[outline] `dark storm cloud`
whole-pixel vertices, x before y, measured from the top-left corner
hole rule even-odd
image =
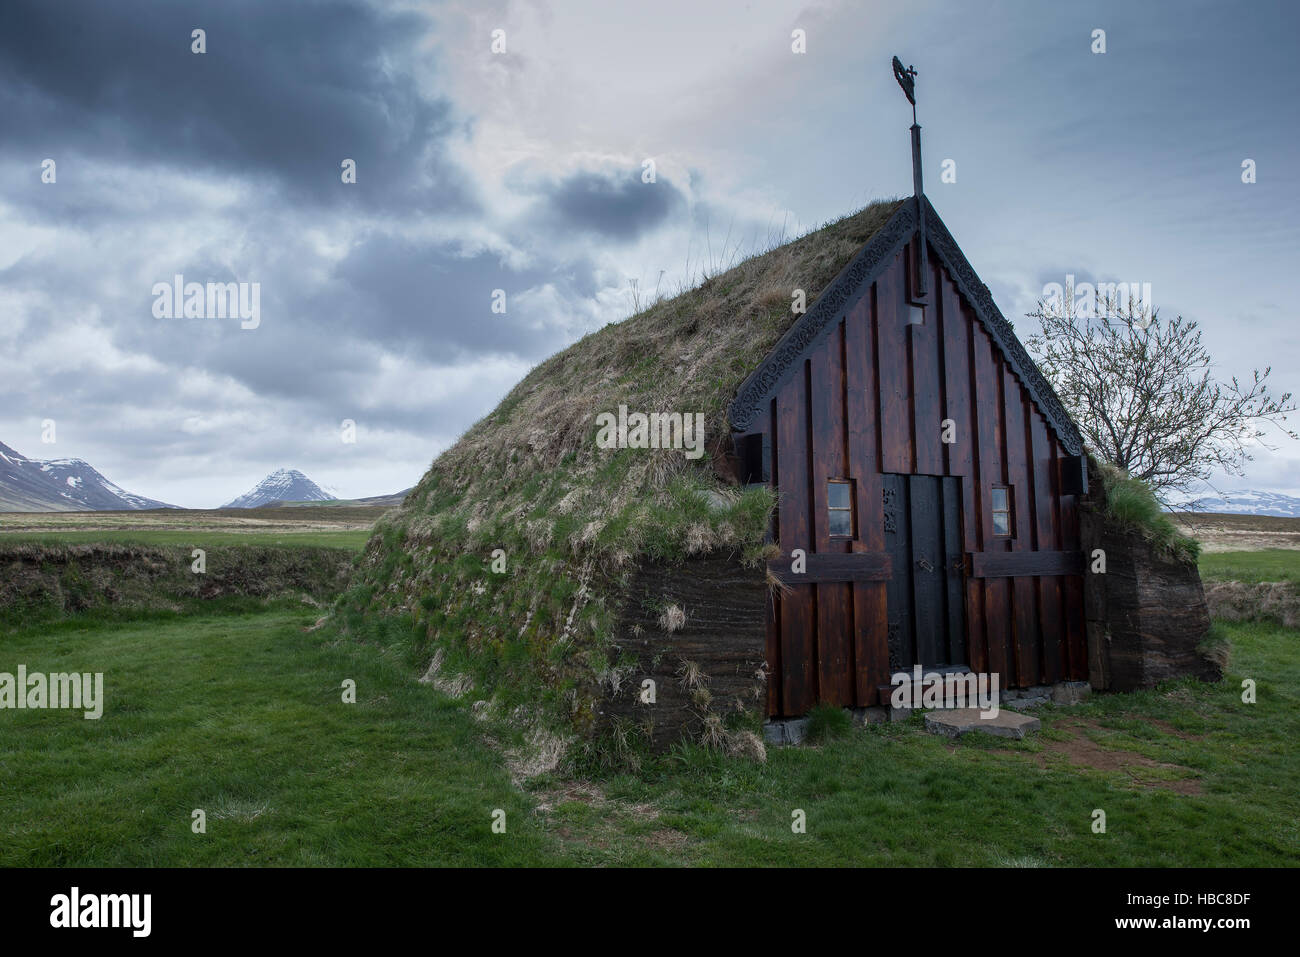
[[[497,254],[485,251],[466,257],[440,244],[427,245],[379,233],[358,245],[334,271],[339,290],[318,295],[315,307],[318,316],[341,333],[381,342],[394,351],[413,351],[432,359],[449,360],[475,354],[497,354],[539,359],[564,344],[547,316],[535,306],[530,308],[520,293],[550,283],[562,291],[588,297],[595,290],[589,265],[568,263],[564,268],[538,267],[516,270],[505,267]],[[492,312],[494,290],[505,292],[505,314]]]
[[[685,207],[685,198],[675,185],[660,176],[654,183],[642,182],[640,170],[633,172],[579,171],[554,184],[545,199],[546,217],[562,229],[578,230],[616,240],[631,240],[662,225],[671,214]]]
[[[115,346],[128,355],[146,356],[162,364],[175,379],[194,369],[229,377],[262,398],[357,405],[378,370],[383,352],[439,366],[489,355],[535,361],[564,346],[572,334],[584,332],[583,317],[566,311],[564,303],[593,297],[597,290],[594,266],[584,259],[517,270],[506,267],[496,253],[481,252],[467,257],[445,243],[410,240],[378,232],[371,233],[322,278],[321,263],[275,229],[274,216],[259,214],[246,220],[260,247],[278,250],[276,256],[238,274],[212,255],[160,257],[150,273],[137,272],[130,285],[105,281],[103,265],[70,255],[45,260],[26,256],[0,272],[0,285],[18,295],[57,288],[60,295],[49,307],[36,298],[27,309],[29,325],[38,330],[61,328],[78,316],[98,313]],[[239,319],[155,318],[153,283],[171,284],[177,273],[188,283],[258,282],[261,323],[254,329],[241,329]],[[100,405],[141,395],[167,395],[133,371],[130,375],[101,374],[91,395],[78,388],[75,375],[58,383],[57,393]],[[506,314],[491,311],[495,289],[506,292]],[[553,285],[557,296],[539,295],[538,288]]]
[[[390,60],[410,56],[421,23],[411,15],[393,15],[356,2],[265,3],[254,0],[228,0],[196,10],[169,0],[125,0],[121,2],[9,0],[0,5],[0,115],[6,117],[2,151],[35,164],[51,156],[70,172],[79,155],[267,180],[297,201],[337,201],[446,210],[473,205],[463,179],[444,155],[443,144],[456,128],[447,102],[423,97],[408,72],[391,69]],[[357,185],[342,185],[340,163],[347,157],[358,163]],[[207,53],[191,53],[191,30],[206,29]]]

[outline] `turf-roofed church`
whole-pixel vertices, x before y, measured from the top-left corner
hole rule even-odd
[[[1154,551],[1125,529],[1105,526],[1078,431],[923,192],[916,123],[912,124],[914,196],[881,202],[706,279],[701,285],[596,331],[534,368],[498,406],[437,459],[403,504],[380,521],[339,609],[348,631],[399,645],[426,682],[519,729],[523,744],[552,761],[576,740],[605,755],[688,738],[735,752],[760,752],[763,720],[803,715],[819,703],[864,709],[888,703],[892,676],[915,667],[995,673],[1004,690],[1088,680],[1094,688],[1127,689],[1188,673],[1213,676],[1195,647],[1209,626],[1195,564]],[[1108,575],[1083,567],[1098,545],[1110,553]]]
[[[779,495],[771,534],[781,553],[768,566],[784,587],[774,591],[768,620],[769,714],[800,715],[819,702],[862,707],[881,703],[898,671],[962,668],[999,675],[1002,687],[1041,685],[1088,678],[1078,497],[1086,488],[1079,433],[926,198],[905,201],[740,388],[728,414],[747,481],[768,482]]]

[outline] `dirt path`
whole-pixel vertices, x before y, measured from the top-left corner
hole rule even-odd
[[[1042,740],[1043,751],[1036,755],[1040,767],[1047,767],[1055,755],[1059,756],[1073,766],[1126,774],[1136,786],[1147,788],[1165,788],[1181,794],[1193,795],[1202,793],[1201,785],[1194,771],[1181,765],[1159,762],[1138,753],[1120,748],[1105,747],[1093,738],[1090,733],[1106,732],[1097,722],[1089,719],[1075,718],[1061,721],[1054,725],[1054,730],[1065,732],[1071,736],[1064,740]],[[1188,738],[1165,723],[1152,721],[1164,732],[1181,739]]]

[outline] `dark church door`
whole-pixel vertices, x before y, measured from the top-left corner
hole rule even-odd
[[[887,586],[888,643],[890,673],[910,669],[917,663],[928,669],[967,664],[964,594],[960,478],[923,475],[885,474],[883,478],[883,514],[885,546],[892,560],[892,575]]]

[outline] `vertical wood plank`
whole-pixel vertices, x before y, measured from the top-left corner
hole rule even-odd
[[[978,445],[976,433],[974,363],[971,341],[972,314],[964,305],[956,287],[943,269],[937,267],[935,290],[943,341],[944,417],[954,420],[953,442],[945,446],[946,473],[959,481],[962,537],[957,552],[972,552],[981,549],[978,460]],[[984,632],[984,595],[982,586],[977,580],[967,579],[963,588],[965,599],[963,660],[976,672],[987,670],[987,648]]]
[[[768,670],[767,691],[767,716],[772,717],[780,714],[781,702],[780,639],[780,599],[769,589],[765,658]]]
[[[960,491],[961,483],[959,478],[944,478],[939,481],[942,489],[944,582],[947,617],[945,625],[948,664],[968,664],[964,609],[965,601],[965,587],[959,570],[963,558]]]
[[[818,553],[845,553],[850,543],[830,539],[827,488],[829,478],[846,478],[843,363],[843,327],[840,323],[810,356],[811,439],[815,542]],[[847,583],[830,582],[813,586],[817,616],[816,649],[819,702],[851,707],[854,693],[850,662],[850,606],[851,586]]]
[[[885,485],[882,504],[885,523],[885,550],[891,555],[892,573],[887,585],[887,638],[890,654],[890,669],[910,669],[915,660],[914,582],[912,572],[912,539],[909,476],[891,473],[883,476]]]
[[[1005,546],[993,537],[992,520],[989,508],[992,485],[1004,482],[1002,436],[1001,371],[990,340],[977,321],[970,326],[974,357],[975,413],[979,460],[979,486],[976,493],[980,504],[980,539],[982,550],[1000,550]],[[987,671],[998,673],[1004,687],[1015,678],[1010,669],[1014,664],[1011,642],[1009,582],[1003,579],[985,579],[982,584],[983,594],[984,629],[987,643]]]
[[[1062,582],[1069,680],[1086,680],[1088,676],[1086,638],[1084,626],[1083,584],[1081,576],[1064,576]],[[1060,526],[1063,550],[1079,550],[1080,538],[1077,496],[1062,495],[1058,498],[1060,514]],[[1053,438],[1054,473],[1062,455],[1059,443]]]
[[[910,339],[914,416],[912,441],[915,452],[915,473],[931,475],[943,475],[943,445],[941,441],[941,381],[939,363],[940,344],[938,308],[933,302],[926,308],[923,324],[906,326]]]
[[[814,551],[813,530],[809,525],[810,501],[807,386],[805,374],[795,374],[779,390],[776,401],[778,424],[777,440],[778,502],[782,552],[788,556],[796,547]],[[815,630],[813,585],[794,585],[783,595],[780,614],[782,682],[782,715],[805,714],[815,700],[814,646]]]
[[[943,514],[938,477],[915,475],[908,478],[909,516],[913,589],[913,620],[915,624],[915,647],[914,660],[927,667],[946,663],[946,578],[942,560],[942,536],[941,525]]]
[[[1034,494],[1034,517],[1036,528],[1036,547],[1041,550],[1061,550],[1061,544],[1055,502],[1057,483],[1051,446],[1045,421],[1036,410],[1030,409],[1031,442],[1031,465]],[[1065,655],[1065,631],[1062,616],[1060,576],[1041,576],[1038,580],[1038,595],[1042,640],[1042,666],[1044,683],[1053,683],[1062,680]]]
[[[1012,487],[1013,527],[1012,551],[1029,552],[1034,550],[1035,527],[1029,467],[1028,434],[1025,418],[1026,394],[1008,366],[1003,365],[1003,390],[1008,484]],[[1035,586],[1033,577],[1019,576],[1012,580],[1014,642],[1016,673],[1022,687],[1041,683],[1040,645],[1041,641]]]
[[[913,470],[911,365],[907,355],[909,348],[905,324],[908,308],[905,298],[906,277],[901,253],[877,281],[877,308],[874,316],[878,350],[879,400],[879,415],[881,426],[881,444],[880,455],[882,471],[888,473],[909,473]]]
[[[779,592],[769,589],[769,601],[770,613],[767,630],[768,634],[766,662],[768,667],[768,715],[773,716],[781,714],[784,705],[783,688],[783,675],[781,657],[782,632],[781,628],[782,600]],[[769,427],[771,457],[769,477],[778,493],[778,504],[772,519],[774,539],[779,545],[782,541],[780,496],[779,443],[780,429],[777,400],[773,397],[768,404],[767,415]]]
[[[883,551],[884,537],[881,509],[882,488],[878,455],[878,398],[873,320],[874,288],[849,311],[845,326],[845,358],[849,469],[856,482],[858,535],[853,547],[855,551]],[[855,688],[857,706],[864,707],[878,704],[878,686],[888,683],[888,665],[886,585],[883,581],[853,584]]]

